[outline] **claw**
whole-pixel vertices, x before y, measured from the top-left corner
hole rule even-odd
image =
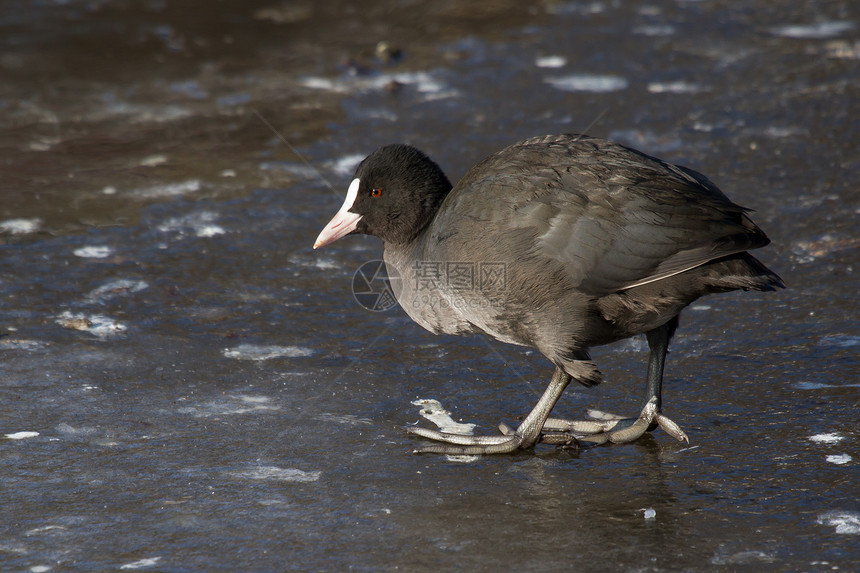
[[[657,410],[657,397],[652,397],[643,408],[639,416],[635,420],[596,410],[589,410],[586,415],[591,419],[583,420],[567,420],[552,418],[546,421],[540,443],[556,444],[564,442],[560,435],[566,435],[578,442],[599,445],[609,442],[619,444],[632,442],[644,435],[654,423],[669,435],[679,440],[689,443],[688,437],[678,425]],[[616,429],[620,425],[624,427]]]
[[[609,440],[613,443],[628,443],[633,441],[645,434],[656,416],[657,410],[657,401],[656,397],[652,397],[646,404],[636,421],[626,428],[619,430],[609,432]]]
[[[669,435],[677,439],[677,440],[685,442],[689,444],[689,439],[685,432],[674,422],[662,414],[658,413],[655,418],[655,420],[659,426],[661,428]]]

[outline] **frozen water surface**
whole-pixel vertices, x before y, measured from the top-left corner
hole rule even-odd
[[[0,17],[0,173],[0,571],[505,571],[853,571],[860,565],[860,435],[856,422],[860,391],[858,294],[860,131],[858,2],[548,2],[218,2],[204,10],[179,2],[10,2]],[[753,215],[774,241],[759,256],[784,277],[790,289],[779,293],[735,293],[701,300],[685,313],[667,365],[665,410],[691,436],[689,447],[657,432],[631,445],[560,451],[546,446],[513,455],[463,459],[409,454],[421,442],[403,433],[408,423],[486,435],[529,412],[552,372],[540,354],[483,339],[437,337],[418,328],[398,308],[372,313],[355,302],[350,289],[356,268],[381,256],[378,240],[352,236],[316,252],[311,243],[342,201],[355,164],[378,145],[405,140],[425,150],[455,179],[487,154],[528,135],[581,130],[615,139],[704,172]],[[594,350],[607,382],[596,389],[569,388],[557,411],[575,417],[588,408],[627,414],[638,412],[647,355],[642,339]],[[380,41],[400,57],[377,57]]]
[[[628,80],[622,77],[607,75],[585,74],[574,74],[567,76],[549,77],[545,79],[546,83],[562,91],[581,92],[592,92],[596,93],[611,92],[626,89],[629,84]]]

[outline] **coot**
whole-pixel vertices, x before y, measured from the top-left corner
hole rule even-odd
[[[623,443],[635,440],[658,425],[680,441],[688,439],[681,429],[661,413],[662,378],[665,357],[682,309],[703,295],[740,289],[766,291],[785,286],[780,278],[746,251],[768,245],[769,239],[749,218],[745,209],[731,202],[706,176],[685,167],[677,166],[616,143],[584,135],[551,135],[524,140],[482,160],[454,188],[436,163],[414,147],[398,144],[381,147],[359,164],[342,207],[317,238],[314,249],[352,233],[371,234],[384,240],[384,260],[391,276],[401,277],[395,286],[396,299],[414,321],[434,333],[460,334],[483,333],[504,342],[535,347],[555,365],[555,372],[544,395],[515,431],[504,425],[500,436],[463,436],[414,427],[409,432],[441,443],[415,451],[454,454],[498,453],[533,447],[537,443],[574,444],[578,441]],[[607,417],[580,421],[548,418],[552,408],[571,379],[589,387],[601,381],[600,372],[589,356],[589,348],[644,333],[650,348],[645,405],[638,418]]]

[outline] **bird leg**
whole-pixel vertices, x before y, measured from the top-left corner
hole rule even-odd
[[[677,316],[665,324],[646,333],[650,350],[646,388],[646,403],[638,418],[626,418],[597,411],[589,411],[587,420],[563,420],[551,418],[545,422],[540,442],[550,444],[569,443],[571,437],[580,442],[586,442],[594,444],[631,442],[659,426],[667,433],[680,441],[690,442],[688,437],[678,425],[661,413],[662,397],[662,381],[666,355],[671,338],[678,325]]]
[[[501,426],[502,436],[472,436],[448,433],[412,426],[405,428],[409,433],[443,443],[443,444],[420,447],[412,451],[416,453],[434,453],[452,455],[472,455],[506,453],[519,449],[528,449],[543,439],[542,432],[551,411],[572,377],[558,366],[547,388],[533,409],[514,432],[505,425]]]
[[[637,418],[623,417],[593,410],[588,412],[588,420],[567,420],[548,417],[551,411],[572,377],[563,370],[557,367],[548,387],[536,405],[515,431],[504,424],[500,425],[501,436],[473,436],[449,433],[412,426],[405,428],[409,433],[443,443],[438,445],[426,446],[414,449],[413,453],[435,453],[453,455],[472,455],[504,453],[532,447],[537,443],[559,445],[618,443],[630,443],[658,426],[675,439],[689,442],[688,437],[678,425],[661,413],[662,378],[669,342],[679,322],[676,316],[665,324],[646,333],[650,350],[646,388],[646,403]]]

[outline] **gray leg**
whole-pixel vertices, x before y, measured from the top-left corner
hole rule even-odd
[[[680,427],[661,413],[662,399],[662,382],[664,366],[669,343],[678,325],[677,316],[665,324],[646,333],[650,350],[646,388],[646,404],[637,419],[625,418],[605,414],[590,420],[568,420],[548,419],[544,427],[545,443],[558,443],[559,435],[566,433],[573,434],[577,440],[592,443],[626,443],[636,440],[646,432],[654,429],[658,426],[680,441],[690,441]]]
[[[502,426],[502,436],[470,436],[441,432],[413,426],[405,428],[409,433],[444,443],[444,444],[415,448],[414,453],[433,453],[453,455],[471,455],[501,453],[507,453],[519,449],[531,448],[541,439],[544,425],[552,409],[571,380],[571,376],[558,367],[555,372],[546,390],[536,405],[515,431],[511,431],[507,426]]]
[[[648,367],[648,375],[646,389],[646,400],[656,397],[657,412],[662,409],[662,383],[665,360],[669,343],[678,325],[679,320],[676,316],[664,325],[646,333],[646,337],[649,345],[650,351]]]

